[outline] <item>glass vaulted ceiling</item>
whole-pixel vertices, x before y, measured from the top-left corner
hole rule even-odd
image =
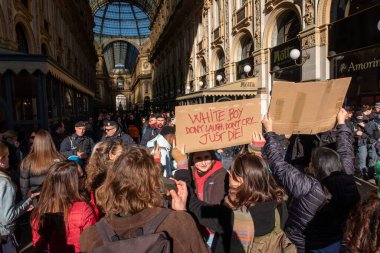
[[[128,2],[112,2],[102,5],[94,14],[94,19],[95,23],[94,32],[97,35],[101,37],[137,37],[141,39],[141,37],[146,37],[150,35],[149,25],[151,21],[144,11],[137,6]]]
[[[161,0],[130,0],[121,2],[128,2],[137,6],[142,10],[148,15],[150,20],[152,20],[156,13],[158,7]],[[115,0],[89,0],[90,5],[94,15],[97,10],[98,10],[104,6],[104,5],[116,2]]]
[[[135,69],[137,57],[139,53],[136,47],[129,43],[124,41],[116,41],[111,43],[104,47],[103,52],[108,72],[115,74],[125,74],[132,73]]]

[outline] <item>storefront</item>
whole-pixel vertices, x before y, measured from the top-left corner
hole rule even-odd
[[[199,91],[176,98],[179,105],[185,105],[198,104],[218,102],[230,101],[244,99],[252,98],[256,96],[258,92],[259,88],[259,81],[257,77],[245,79],[231,83],[226,84],[204,90]]]
[[[330,74],[331,78],[338,78],[351,76],[352,80],[347,95],[346,104],[356,106],[365,105],[372,105],[376,102],[380,102],[380,8],[380,4],[378,3],[359,11],[355,11],[361,6],[351,6],[351,9],[346,9],[347,16],[331,23],[329,34],[329,58],[331,63]],[[340,17],[337,15],[332,15],[332,17]],[[339,9],[334,10],[339,14]]]
[[[63,120],[74,121],[79,118],[83,119],[85,117],[92,114],[93,102],[93,98],[94,94],[91,89],[76,79],[57,65],[46,56],[18,54],[0,54],[0,123],[3,131],[9,129],[30,129],[39,128],[48,129],[49,124],[57,120]]]
[[[301,67],[296,65],[294,61],[290,56],[290,51],[293,49],[298,49],[301,53],[300,46],[300,42],[298,38],[290,40],[272,48],[271,51],[271,73],[275,80],[283,80],[297,82],[301,81]]]

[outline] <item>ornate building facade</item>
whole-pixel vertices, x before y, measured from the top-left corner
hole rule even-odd
[[[0,126],[5,129],[21,127],[38,127],[47,128],[49,122],[59,119],[74,119],[91,113],[95,88],[95,67],[97,59],[96,53],[93,43],[93,20],[91,10],[87,1],[74,1],[70,2],[62,0],[1,0],[0,5],[0,78],[1,82],[0,97]]]
[[[158,14],[151,25],[152,31],[151,39],[152,47],[150,59],[153,65],[153,96],[156,102],[171,107],[177,104],[187,104],[219,101],[252,97],[262,97],[263,112],[266,110],[273,81],[278,79],[298,82],[303,81],[323,80],[345,76],[353,76],[348,97],[351,104],[373,103],[380,92],[380,76],[377,61],[380,57],[380,24],[376,15],[380,2],[372,0],[368,1],[355,0],[351,1],[341,0],[208,0],[202,1],[178,0],[164,0],[160,6]],[[290,55],[291,49],[299,49],[299,59],[293,60]],[[363,21],[355,17],[362,15],[369,29],[363,30]],[[353,70],[352,64],[358,67],[358,71],[349,73],[349,67]],[[343,64],[344,59],[351,59]],[[365,83],[370,80],[371,84]]]

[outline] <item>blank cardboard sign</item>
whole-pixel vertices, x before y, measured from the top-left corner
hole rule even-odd
[[[192,152],[210,150],[238,145],[247,144],[252,141],[252,135],[253,131],[262,131],[260,110],[261,112],[260,99],[255,98],[235,101],[212,103],[184,106],[177,106],[175,110],[176,116],[176,136],[177,146],[181,147],[184,143],[186,152]]]
[[[342,106],[352,77],[325,81],[299,83],[278,81],[274,82],[270,106],[269,113],[273,120],[273,131],[279,134],[315,134],[327,131],[331,129],[335,126],[337,113]]]

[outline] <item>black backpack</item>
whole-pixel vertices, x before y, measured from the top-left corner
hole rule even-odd
[[[142,228],[138,228],[136,232],[136,237],[125,239],[122,238],[114,232],[113,228],[103,219],[96,223],[96,227],[97,231],[101,236],[103,241],[103,245],[94,249],[92,253],[123,253],[171,253],[171,244],[169,239],[165,232],[156,232],[156,230],[160,224],[164,221],[171,211],[170,209],[163,209],[156,217],[149,222],[145,224]]]

